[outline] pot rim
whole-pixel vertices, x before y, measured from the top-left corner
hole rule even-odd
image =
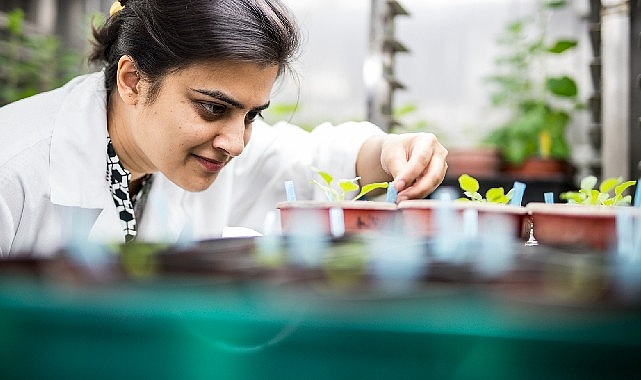
[[[627,211],[635,215],[641,214],[641,210],[635,207],[629,206],[614,206],[592,205],[588,205],[564,203],[556,203],[530,202],[525,207],[533,214],[564,215],[599,217],[615,217],[618,213]]]
[[[525,215],[530,212],[523,206],[504,204],[490,203],[486,202],[464,201],[452,201],[447,204],[457,210],[476,209],[481,212],[492,212]],[[406,200],[399,203],[398,208],[402,210],[407,209],[434,209],[445,206],[445,202],[433,199],[418,199],[413,200]]]

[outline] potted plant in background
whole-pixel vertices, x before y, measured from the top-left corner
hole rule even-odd
[[[486,136],[484,141],[498,148],[505,164],[504,172],[525,177],[535,177],[546,176],[540,170],[568,176],[572,174],[572,167],[569,162],[571,152],[566,136],[566,132],[575,111],[585,107],[578,99],[578,90],[576,81],[569,75],[550,75],[546,69],[546,65],[556,58],[577,46],[576,39],[560,39],[549,42],[547,19],[551,11],[567,6],[565,1],[539,0],[536,14],[518,19],[508,25],[497,42],[506,51],[495,60],[497,73],[488,77],[488,82],[495,86],[491,96],[493,106],[506,109],[509,113],[509,120]],[[530,169],[538,170],[533,173]]]

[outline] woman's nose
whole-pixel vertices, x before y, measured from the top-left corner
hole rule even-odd
[[[230,123],[222,128],[222,131],[214,137],[213,144],[214,148],[225,150],[230,155],[235,157],[241,154],[245,146],[245,141],[244,139],[246,126],[243,118],[242,122],[236,122]]]

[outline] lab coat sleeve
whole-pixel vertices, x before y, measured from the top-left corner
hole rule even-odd
[[[22,251],[28,251],[32,248],[38,233],[40,216],[43,212],[42,201],[44,197],[38,190],[38,182],[41,177],[36,165],[28,165],[37,159],[38,154],[37,149],[30,149],[29,160],[19,156],[0,164],[0,251],[2,255],[7,255],[11,252]]]
[[[47,175],[40,163],[47,161],[46,150],[40,148],[48,142],[42,141],[30,148],[24,155],[18,155],[0,164],[0,254],[5,255],[16,252],[32,252],[39,243],[46,244],[51,242],[49,236],[60,229],[59,224],[52,221],[51,216],[51,207],[46,190],[48,186]]]

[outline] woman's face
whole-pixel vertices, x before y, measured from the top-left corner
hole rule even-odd
[[[234,157],[240,155],[250,138],[253,120],[268,106],[270,94],[278,72],[276,65],[266,67],[251,63],[237,62],[219,62],[211,64],[199,64],[167,75],[153,101],[144,101],[148,85],[141,85],[142,102],[136,105],[129,126],[131,138],[137,152],[134,156],[144,161],[136,164],[145,168],[146,172],[159,171],[178,186],[190,191],[203,191],[211,185],[225,165]]]

